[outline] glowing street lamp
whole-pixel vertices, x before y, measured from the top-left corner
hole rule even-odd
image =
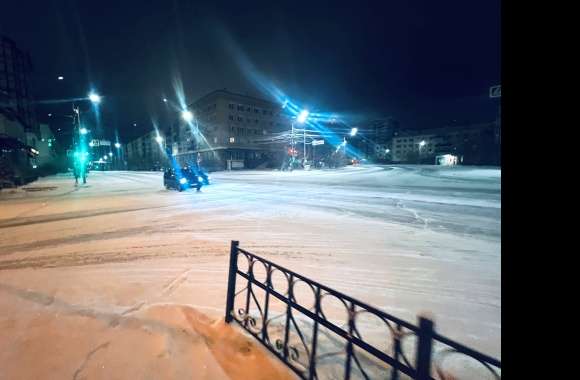
[[[309,111],[307,110],[302,110],[299,114],[297,118],[297,122],[301,124],[303,124],[307,119],[309,115]]]
[[[419,154],[418,161],[420,164],[421,160],[421,155],[423,146],[427,145],[426,144],[425,140],[421,140],[423,141],[419,142]]]
[[[386,149],[385,152],[386,154],[390,153],[390,149]]]
[[[112,157],[113,155],[113,153],[111,152],[109,152],[109,156]]]
[[[189,123],[190,122],[193,120],[193,114],[191,111],[187,110],[183,110],[181,114],[181,115],[183,119],[184,120]]]
[[[90,101],[94,104],[99,104],[101,101],[101,96],[93,92],[91,92],[88,96]]]
[[[121,144],[117,142],[113,145],[118,149],[121,147]]]
[[[354,127],[356,128],[352,128],[350,132],[350,136],[355,136],[357,134],[358,130],[358,128]]]
[[[60,81],[61,81],[65,78],[62,76],[58,76],[57,80],[58,79]]]
[[[155,139],[157,142],[157,143],[161,144],[163,142],[163,138],[159,135],[157,135]]]
[[[167,98],[163,98],[163,102],[166,103],[168,102],[168,99]]]
[[[80,134],[82,135],[86,135],[88,132],[88,130],[84,127],[83,127],[79,129]]]

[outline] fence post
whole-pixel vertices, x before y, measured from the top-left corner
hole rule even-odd
[[[416,356],[416,380],[426,380],[431,379],[430,375],[431,371],[432,338],[434,329],[434,321],[423,316],[419,316],[419,323],[418,340]]]
[[[233,241],[232,239],[231,244],[230,252],[229,273],[228,281],[227,298],[226,305],[225,322],[230,323],[233,318],[232,312],[234,307],[235,287],[237,272],[237,258],[239,241]]]

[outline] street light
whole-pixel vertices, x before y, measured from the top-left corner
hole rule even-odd
[[[421,161],[421,159],[422,147],[426,145],[426,144],[425,140],[421,140],[423,141],[419,142],[419,159],[418,157],[419,164]]]
[[[166,103],[167,103],[168,99],[167,101],[167,98],[163,98],[163,102]]]
[[[91,92],[88,96],[90,101],[94,104],[99,104],[101,101],[101,96],[93,92]]]
[[[58,78],[56,78],[60,81],[64,79],[64,77],[62,76],[58,76]]]
[[[307,110],[302,110],[298,115],[295,120],[300,124],[301,124],[305,123],[309,115],[309,111]],[[304,127],[303,132],[304,136],[303,147],[303,159],[305,162],[306,158],[306,130]],[[292,150],[292,154],[294,154],[294,122],[292,122],[292,133],[291,140]]]
[[[118,149],[121,147],[121,144],[117,142],[113,145]]]
[[[83,127],[79,129],[80,134],[85,135],[89,132],[88,131],[85,127]]]
[[[352,128],[350,132],[350,136],[355,136],[357,134],[358,130],[359,129],[355,127],[353,128]]]
[[[113,155],[113,153],[111,152],[109,152],[109,156],[112,157]]]
[[[309,111],[307,110],[302,110],[298,116],[297,119],[298,123],[302,124],[305,122],[309,115]]]
[[[386,154],[390,153],[390,149],[386,149],[385,152]]]
[[[190,122],[193,120],[193,114],[191,111],[187,110],[183,110],[181,114],[181,115],[183,119],[184,120],[189,123]]]
[[[159,135],[157,135],[155,139],[156,139],[157,143],[161,144],[163,142],[163,138]]]

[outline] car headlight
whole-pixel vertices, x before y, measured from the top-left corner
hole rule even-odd
[[[187,183],[187,179],[186,178],[182,178],[178,181],[182,184],[186,184]]]

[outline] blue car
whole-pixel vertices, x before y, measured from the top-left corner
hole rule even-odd
[[[189,168],[185,167],[178,172],[172,168],[165,170],[163,178],[164,182],[165,189],[174,189],[180,191],[186,190],[191,188],[195,188],[199,192],[204,184],[204,177],[197,175],[197,173]]]

